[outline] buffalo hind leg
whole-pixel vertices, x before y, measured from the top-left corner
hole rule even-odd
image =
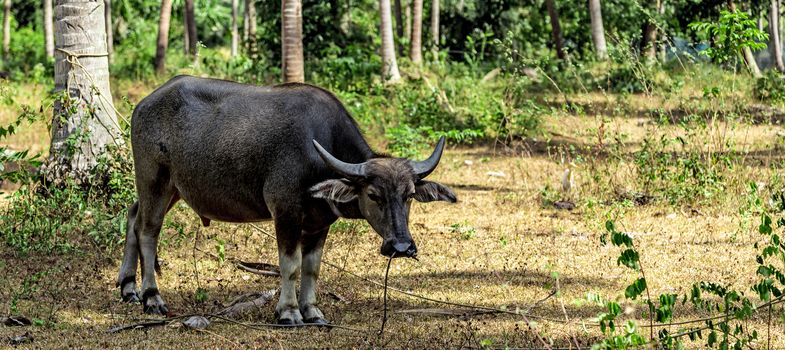
[[[123,258],[119,273],[117,284],[119,288],[123,302],[136,303],[140,302],[136,289],[136,275],[139,249],[138,245],[137,236],[134,228],[140,203],[136,202],[128,209],[127,222],[126,238]]]
[[[280,217],[276,217],[275,222],[281,278],[281,290],[278,303],[275,310],[277,318],[277,322],[281,324],[293,325],[302,324],[303,319],[298,306],[296,291],[296,284],[300,272],[302,255],[299,240],[301,232],[299,220]]]
[[[303,232],[301,240],[302,258],[302,277],[300,286],[299,305],[301,313],[306,323],[327,324],[329,323],[317,306],[316,291],[323,248],[329,229],[329,227],[316,232],[310,233]]]
[[[168,309],[159,292],[156,281],[157,249],[158,240],[164,217],[169,208],[176,202],[179,197],[174,187],[170,182],[168,176],[159,176],[153,183],[143,184],[137,183],[140,199],[139,214],[135,227],[137,235],[142,269],[142,292],[141,301],[145,313],[167,315]]]

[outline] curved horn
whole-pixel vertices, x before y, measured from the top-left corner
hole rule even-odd
[[[316,140],[312,140],[317,151],[328,167],[340,174],[340,175],[351,178],[364,177],[365,175],[365,163],[353,164],[344,162],[336,158],[323,148]]]
[[[429,175],[435,169],[439,162],[445,145],[445,138],[443,135],[439,140],[433,152],[429,158],[423,161],[411,161],[412,166],[415,173],[419,179],[422,179]]]

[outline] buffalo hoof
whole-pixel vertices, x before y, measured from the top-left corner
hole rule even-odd
[[[137,293],[135,292],[129,292],[131,293],[126,293],[122,295],[121,295],[123,303],[124,302],[133,304],[140,303],[140,298],[139,298]]]
[[[161,297],[156,289],[146,290],[142,297],[143,310],[145,314],[163,315],[167,315],[169,311],[165,303]]]
[[[303,319],[298,309],[293,310],[285,310],[279,313],[277,320],[277,323],[283,325],[303,325]]]
[[[169,312],[168,308],[165,304],[155,305],[145,304],[144,307],[144,313],[146,314],[157,315],[161,315],[166,316]]]

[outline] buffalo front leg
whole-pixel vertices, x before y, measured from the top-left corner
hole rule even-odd
[[[299,298],[299,304],[301,313],[306,323],[327,324],[329,323],[317,306],[316,289],[319,276],[320,266],[323,248],[329,228],[313,233],[309,233],[303,232],[302,243],[302,275]]]
[[[278,324],[294,325],[303,324],[303,319],[298,306],[296,291],[296,284],[300,272],[302,255],[299,240],[301,232],[299,226],[292,221],[276,217],[276,231],[281,279],[281,290],[279,300],[275,310]]]
[[[139,203],[135,202],[128,210],[126,235],[124,253],[117,281],[117,285],[120,289],[121,297],[124,302],[135,303],[140,302],[136,289],[136,273],[138,265],[138,256],[139,248],[136,233],[134,228],[138,211]]]

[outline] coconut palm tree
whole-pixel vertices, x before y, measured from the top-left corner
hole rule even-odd
[[[769,46],[772,56],[774,59],[775,66],[780,72],[785,72],[785,64],[783,64],[780,16],[780,9],[781,7],[780,0],[771,0],[770,3],[769,26],[769,36],[770,42]]]
[[[53,23],[53,17],[52,0],[43,0],[44,4],[44,10],[43,12],[44,16],[43,23],[44,21],[44,26],[45,48],[47,57],[54,57],[54,46]]]
[[[231,57],[236,57],[238,53],[239,36],[238,29],[237,19],[238,15],[238,0],[232,0],[231,3],[232,8],[231,19]]]
[[[398,82],[401,78],[397,64],[393,36],[391,9],[390,0],[380,0],[380,13],[381,21],[380,28],[382,43],[382,75],[385,80],[390,83]]]
[[[421,43],[422,35],[422,18],[423,4],[422,0],[412,0],[412,21],[410,45],[410,58],[413,63],[418,64],[422,63],[422,47]]]
[[[97,163],[97,158],[110,143],[118,142],[120,134],[112,101],[109,83],[108,56],[99,54],[107,52],[106,30],[103,1],[81,0],[57,0],[54,10],[55,24],[55,95],[62,95],[63,90],[70,101],[55,101],[49,164],[42,170],[50,180],[56,180],[68,176],[84,183],[89,180],[87,175]],[[78,64],[69,63],[69,61],[78,60]],[[76,106],[75,112],[71,106]]]
[[[600,0],[589,0],[589,7],[591,26],[591,33],[596,55],[599,60],[603,60],[607,59],[607,48],[602,17]]]
[[[302,30],[302,5],[301,0],[282,0],[282,65],[283,77],[285,82],[300,82],[304,81],[304,64],[303,53]]]
[[[111,11],[111,0],[104,0],[105,7],[104,5],[105,26],[107,45],[107,52],[109,56],[109,61],[112,62],[113,48],[113,31]]]
[[[7,59],[10,49],[10,20],[11,12],[10,14],[11,6],[11,0],[5,0],[4,3],[3,29],[3,57]]]
[[[566,59],[566,53],[564,49],[563,39],[560,24],[558,10],[555,5],[554,0],[546,0],[545,2],[549,16],[551,24],[552,30],[552,38],[555,49],[556,49],[557,57],[562,60]]]
[[[432,43],[431,49],[435,55],[438,51],[439,41],[439,15],[440,9],[439,0],[432,0],[431,13],[431,35]]]
[[[158,35],[155,60],[154,63],[156,74],[163,74],[165,71],[165,59],[168,46],[168,37],[170,26],[172,4],[172,0],[162,0],[159,20]]]
[[[194,55],[196,54],[197,50],[198,41],[196,23],[195,19],[194,0],[185,0],[185,24],[187,36],[187,50],[189,54]]]

